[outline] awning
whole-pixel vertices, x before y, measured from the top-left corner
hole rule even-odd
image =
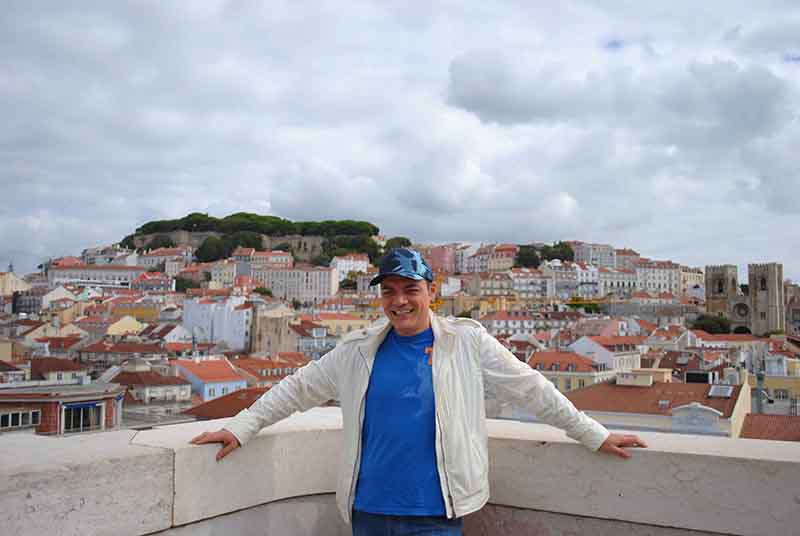
[[[90,402],[86,402],[66,403],[62,406],[67,409],[91,408],[99,405],[99,402],[95,401]]]

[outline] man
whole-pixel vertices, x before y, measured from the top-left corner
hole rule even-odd
[[[499,396],[532,410],[540,420],[561,428],[589,448],[627,458],[625,447],[647,447],[637,436],[610,434],[604,427],[578,410],[542,375],[517,359],[478,323],[469,319],[441,318],[428,309],[435,291],[432,271],[419,253],[403,247],[390,251],[380,262],[379,273],[370,284],[380,284],[382,305],[387,321],[347,335],[331,352],[288,377],[231,420],[223,430],[194,437],[191,443],[223,442],[216,456],[217,461],[247,442],[260,430],[294,413],[334,399],[341,401],[344,443],[336,499],[344,519],[352,522],[354,536],[389,534],[461,534],[461,518],[481,508],[489,499],[487,438],[484,402],[484,381],[492,384]]]

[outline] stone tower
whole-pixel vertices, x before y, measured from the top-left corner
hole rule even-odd
[[[748,265],[749,292],[751,309],[751,330],[754,335],[761,335],[773,331],[786,331],[785,319],[783,265],[778,263],[768,263],[766,264],[752,264]]]
[[[738,283],[738,268],[734,265],[714,265],[705,267],[705,277],[706,309],[708,314],[717,316],[722,315],[728,317],[730,316],[729,309],[730,305],[737,297],[740,291]]]

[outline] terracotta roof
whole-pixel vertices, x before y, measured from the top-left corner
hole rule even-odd
[[[710,342],[758,342],[760,339],[750,334],[737,334],[733,333],[725,334],[711,334],[701,330],[693,330],[696,336],[702,340]]]
[[[255,387],[238,390],[210,401],[203,403],[183,412],[184,413],[203,419],[214,419],[232,417],[239,413],[240,411],[249,407],[264,393],[271,387]]]
[[[601,383],[564,394],[579,410],[586,411],[671,415],[672,408],[688,404],[692,402],[697,402],[721,412],[724,418],[730,418],[742,386],[734,386],[731,398],[711,398],[707,396],[711,386],[703,383],[654,383],[651,387],[624,386],[611,383]],[[664,400],[669,401],[664,406],[659,402]]]
[[[310,362],[310,359],[301,352],[276,352],[275,357],[279,359],[287,362],[299,367],[304,365]]]
[[[243,378],[237,374],[233,367],[228,361],[223,359],[213,360],[202,360],[198,362],[191,360],[178,360],[174,363],[186,371],[204,382],[220,382],[243,381]]]
[[[552,371],[555,364],[557,371],[568,371],[569,366],[573,365],[575,368],[574,372],[595,372],[594,361],[589,358],[573,352],[551,351],[540,351],[532,354],[526,363],[533,368],[537,368],[538,363],[542,365],[542,371]]]
[[[20,369],[4,361],[0,360],[0,372],[20,371]]]
[[[123,353],[158,354],[163,353],[162,349],[159,345],[155,344],[133,343],[129,342],[111,343],[104,341],[99,341],[82,349],[81,352],[90,353]]]
[[[165,376],[152,371],[141,371],[137,372],[129,371],[122,371],[110,381],[124,385],[131,386],[141,385],[145,386],[156,385],[191,385],[188,381],[183,378],[174,376]]]
[[[112,264],[94,265],[82,265],[58,266],[52,266],[50,270],[72,270],[76,269],[94,271],[138,271],[142,272],[147,271],[147,267],[141,266],[111,265]]]
[[[50,350],[67,350],[74,346],[82,340],[82,337],[78,335],[71,335],[73,336],[57,337],[45,337],[37,338],[36,341],[42,343],[48,343]]]
[[[751,439],[761,439],[783,441],[800,441],[800,416],[756,414],[746,414],[740,437]]]
[[[52,372],[79,371],[86,370],[86,367],[80,365],[75,363],[71,360],[51,357],[38,357],[30,360],[31,370],[31,379],[43,379],[45,374]]]
[[[588,338],[600,345],[607,347],[609,346],[624,345],[637,345],[645,343],[646,338],[642,336],[589,336]]]
[[[536,318],[532,315],[527,313],[523,314],[511,314],[511,312],[505,310],[501,310],[486,315],[480,318],[481,321],[496,320],[511,320],[530,321]]]
[[[254,376],[264,380],[275,381],[285,376],[282,369],[291,368],[296,368],[303,365],[298,363],[278,358],[274,359],[239,358],[231,361],[233,365],[242,369]],[[274,370],[281,369],[281,374],[275,375],[266,375],[262,374],[262,370]]]
[[[656,330],[658,326],[654,323],[641,319],[636,319],[636,321],[642,330],[643,330],[649,334]]]

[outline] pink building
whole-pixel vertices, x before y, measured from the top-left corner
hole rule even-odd
[[[426,258],[431,268],[435,272],[439,272],[454,273],[456,266],[456,245],[441,245],[431,247]]]

